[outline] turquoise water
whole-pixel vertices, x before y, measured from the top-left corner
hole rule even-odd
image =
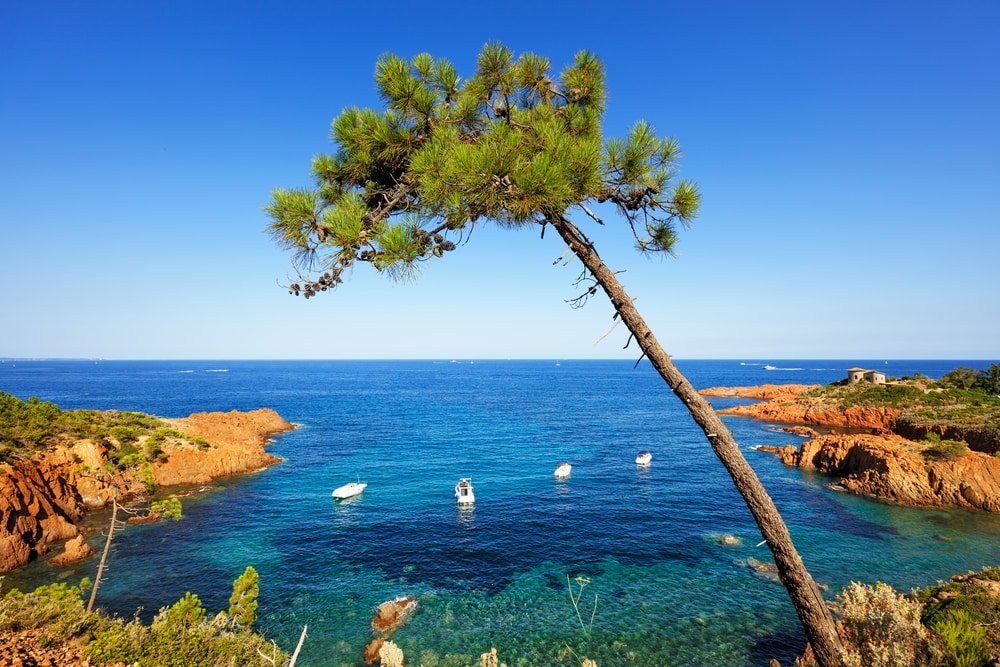
[[[185,500],[185,519],[178,524],[129,527],[117,538],[100,604],[127,617],[140,608],[146,618],[190,589],[212,610],[226,607],[232,580],[251,564],[261,573],[260,628],[287,648],[293,646],[304,623],[311,629],[299,665],[358,665],[375,605],[398,595],[416,595],[421,608],[394,638],[414,665],[467,665],[495,645],[509,665],[577,664],[571,650],[609,665],[760,665],[772,657],[789,661],[803,646],[802,634],[782,586],[746,568],[745,559],[770,560],[753,521],[703,437],[649,366],[620,361],[377,362],[5,362],[0,365],[0,389],[22,397],[36,395],[66,407],[118,408],[179,417],[194,411],[272,407],[302,428],[278,438],[269,450],[287,461],[260,473],[214,483],[210,492]],[[727,421],[787,521],[808,569],[833,592],[851,580],[884,581],[904,590],[959,572],[1000,562],[1000,517],[972,512],[906,509],[829,491],[825,479],[782,466],[775,458],[751,450],[752,445],[796,443],[800,440],[769,425],[736,418]],[[874,366],[872,361],[768,361],[689,361],[678,364],[696,386],[832,381],[853,365]],[[7,576],[3,586],[29,587],[57,578],[93,577],[96,562],[58,570],[40,561]],[[583,633],[566,593],[566,575],[590,577],[580,607],[586,621],[597,600],[592,635]],[[940,374],[963,362],[878,362],[888,374]],[[471,475],[478,499],[473,510],[457,509],[452,494],[456,480]],[[337,504],[329,491],[358,476],[370,484],[363,497]],[[654,452],[653,466],[641,471],[631,462],[642,448]],[[571,479],[556,482],[551,472],[560,460],[574,465]],[[741,547],[720,547],[715,539],[725,532],[742,537]]]

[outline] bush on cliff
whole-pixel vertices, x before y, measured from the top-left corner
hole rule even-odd
[[[0,601],[0,632],[15,632],[23,630],[43,629],[42,644],[56,644],[93,630],[105,621],[99,615],[86,613],[82,600],[83,593],[90,587],[89,579],[84,578],[78,586],[69,586],[63,583],[56,583],[40,587],[27,594],[14,588]]]
[[[204,439],[184,434],[163,421],[152,416],[134,412],[83,410],[61,410],[57,405],[32,397],[25,401],[0,391],[0,462],[22,456],[29,456],[51,444],[67,439],[90,439],[103,444],[107,449],[107,458],[111,472],[164,460],[166,456],[163,445],[168,442],[185,442],[206,450],[210,445]]]
[[[925,458],[935,460],[952,460],[960,458],[966,455],[970,452],[969,448],[965,442],[956,440],[942,440],[938,434],[932,432],[927,434],[923,442],[928,445],[922,453]]]
[[[846,649],[842,657],[845,667],[917,667],[937,664],[939,656],[931,636],[921,622],[921,605],[896,593],[889,585],[878,583],[872,587],[853,581],[838,597],[843,604],[844,612],[839,628]]]
[[[924,605],[921,614],[922,623],[940,633],[951,652],[956,656],[952,664],[963,665],[976,665],[974,658],[981,653],[977,647],[981,645],[988,656],[995,660],[1000,660],[1000,589],[996,584],[1000,579],[1000,566],[968,574],[954,576],[951,581],[928,587],[915,592],[913,597]]]
[[[989,663],[989,657],[986,645],[986,629],[976,624],[972,615],[963,609],[952,608],[938,617],[930,626],[943,639],[951,654],[950,664],[956,667],[986,667]]]
[[[109,617],[100,611],[86,612],[82,596],[89,583],[86,579],[77,588],[60,583],[41,587],[28,594],[13,589],[0,600],[0,633],[41,629],[43,645],[53,645],[74,642],[84,646],[83,653],[91,660],[99,663],[116,662],[163,667],[215,667],[264,664],[257,649],[275,658],[277,666],[283,664],[287,657],[263,637],[247,629],[224,612],[210,618],[196,595],[188,593],[172,606],[160,610],[149,626],[136,619],[128,621]]]

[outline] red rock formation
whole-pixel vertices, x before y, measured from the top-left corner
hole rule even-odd
[[[387,636],[403,625],[417,607],[417,600],[411,597],[401,597],[382,603],[379,607],[376,615],[372,622],[372,626],[375,631]]]
[[[71,539],[66,542],[63,553],[52,558],[49,562],[54,565],[60,566],[75,563],[89,558],[94,555],[94,551],[85,541],[82,535],[77,535],[77,537]]]
[[[926,460],[913,444],[897,435],[823,435],[802,444],[799,450],[791,446],[782,448],[760,447],[761,451],[776,453],[786,464],[815,469],[821,472],[841,477],[840,484],[849,491],[910,505],[929,506],[956,506],[1000,513],[1000,458],[976,452],[951,460]]]
[[[17,460],[0,466],[0,573],[16,568],[47,552],[50,543],[76,537],[79,531],[75,523],[87,509],[104,506],[114,496],[120,501],[147,494],[145,484],[134,471],[99,479],[87,471],[101,470],[105,462],[105,447],[87,440],[53,446],[32,460]],[[293,429],[291,425],[271,410],[255,410],[250,412],[198,413],[186,419],[170,420],[178,429],[207,440],[214,446],[202,450],[192,445],[165,445],[168,461],[151,466],[157,485],[195,484],[226,475],[253,471],[279,461],[262,449],[269,435]]]
[[[771,401],[727,408],[718,411],[721,415],[744,416],[772,422],[799,424],[809,424],[856,429],[866,429],[887,430],[891,428],[900,411],[891,408],[854,406],[844,409],[839,409],[801,399],[797,401]]]
[[[835,408],[821,401],[802,396],[807,391],[821,385],[763,385],[755,387],[715,387],[703,390],[699,393],[708,396],[730,396],[759,399],[764,402],[727,408],[718,411],[721,415],[744,416],[779,423],[806,424],[857,429],[869,429],[886,430],[891,428],[899,414],[898,410],[888,408],[855,406],[844,409]]]
[[[368,665],[372,665],[379,661],[379,652],[385,641],[384,637],[380,636],[375,638],[364,647],[362,655],[363,662]]]
[[[699,391],[700,395],[715,397],[737,397],[764,400],[791,400],[810,390],[822,386],[820,385],[785,384],[778,385],[767,384],[755,386],[723,387],[712,387]]]
[[[166,420],[184,433],[205,439],[212,444],[211,448],[203,449],[190,444],[174,445],[167,450],[168,460],[152,465],[155,482],[159,486],[203,484],[220,477],[259,470],[281,460],[265,452],[264,446],[272,435],[292,430],[294,426],[269,409],[259,409],[247,412],[230,412],[196,413],[187,418]]]

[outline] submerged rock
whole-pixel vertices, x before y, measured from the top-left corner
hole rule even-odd
[[[760,561],[752,557],[749,557],[744,561],[747,567],[751,568],[754,572],[756,574],[764,578],[770,579],[775,581],[779,581],[777,566],[775,564],[766,562]]]
[[[373,629],[386,637],[403,625],[416,609],[418,603],[415,598],[404,596],[383,603],[379,605],[377,613],[372,622]]]
[[[364,647],[362,657],[365,664],[370,665],[375,664],[379,659],[379,653],[385,641],[385,638],[380,636],[375,638]]]
[[[734,535],[728,534],[723,534],[718,540],[719,544],[726,546],[738,546],[742,545],[742,540],[738,537]]]

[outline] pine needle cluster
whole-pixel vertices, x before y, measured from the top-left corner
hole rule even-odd
[[[513,227],[543,225],[577,207],[601,223],[586,204],[610,202],[627,222],[641,251],[673,253],[679,223],[685,225],[696,215],[700,200],[696,185],[677,178],[678,144],[672,139],[658,137],[648,123],[639,121],[625,137],[605,141],[600,133],[606,98],[604,66],[594,54],[583,50],[560,74],[554,74],[549,60],[532,52],[516,55],[502,44],[490,43],[479,54],[474,75],[462,81],[451,62],[422,53],[408,61],[388,53],[376,63],[375,82],[384,104],[383,111],[349,107],[332,121],[331,138],[336,150],[313,158],[311,188],[276,189],[267,208],[272,235],[281,246],[294,252],[294,264],[302,281],[290,283],[288,291],[308,297],[341,284],[343,271],[360,260],[396,279],[410,277],[418,263],[451,252],[476,223],[487,222]]]

